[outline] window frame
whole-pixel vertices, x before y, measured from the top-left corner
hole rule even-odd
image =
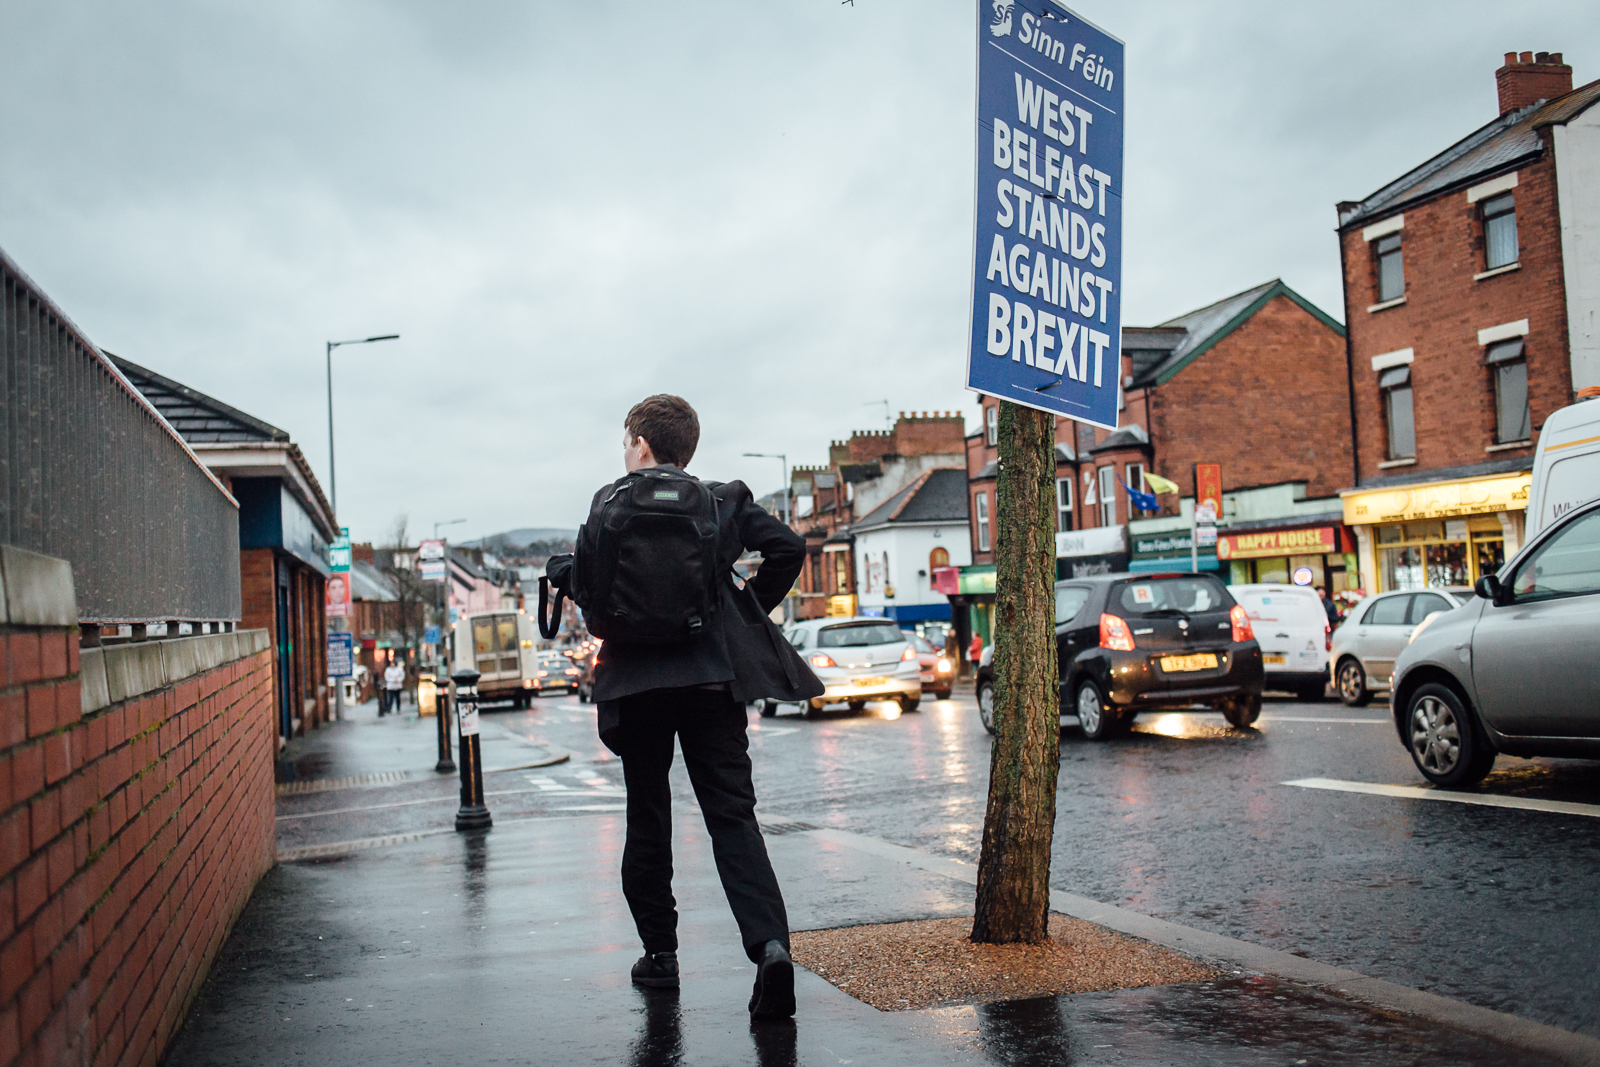
[[[1125,486],[1141,492],[1145,491],[1143,483],[1144,465],[1141,460],[1140,462],[1129,462],[1124,465],[1124,474]],[[1130,495],[1129,500],[1129,519],[1133,519],[1134,506]],[[1138,509],[1141,516],[1145,514],[1144,509]],[[1138,471],[1138,477],[1134,477],[1134,471]]]
[[[1382,412],[1386,430],[1386,460],[1393,461],[1416,458],[1416,421],[1414,388],[1411,378],[1411,364],[1404,364],[1386,369],[1378,378]],[[1410,425],[1410,452],[1402,452],[1397,446],[1393,408],[1396,394],[1402,392],[1406,393]]]
[[[1514,192],[1509,190],[1483,200],[1479,208],[1483,230],[1485,270],[1493,270],[1513,265],[1520,261],[1520,244]],[[1491,224],[1509,217],[1511,257],[1501,262],[1495,262],[1492,257],[1493,242],[1491,235]]]
[[[1117,495],[1115,491],[1116,473],[1114,464],[1109,463],[1097,468],[1097,476],[1100,518],[1102,527],[1116,526],[1116,509]]]
[[[1528,441],[1532,439],[1531,414],[1525,338],[1516,337],[1491,344],[1485,348],[1484,362],[1490,373],[1490,384],[1495,418],[1494,439],[1496,444],[1507,444]],[[1513,436],[1507,436],[1503,397],[1504,380],[1508,372],[1520,367],[1522,382],[1522,415],[1518,429],[1522,432]]]
[[[980,490],[975,493],[975,519],[977,543],[979,552],[991,552],[990,519],[987,492]]]
[[[997,448],[998,440],[998,404],[984,406],[985,441],[988,446]]]
[[[1073,505],[1074,476],[1056,478],[1056,494],[1057,532],[1069,532],[1074,529],[1075,517]],[[1065,491],[1065,500],[1063,500],[1063,486]]]
[[[1383,303],[1403,297],[1406,291],[1403,255],[1403,232],[1396,232],[1378,237],[1372,242],[1374,261],[1376,303]],[[1399,286],[1398,291],[1390,292],[1385,291],[1385,263],[1392,255]]]

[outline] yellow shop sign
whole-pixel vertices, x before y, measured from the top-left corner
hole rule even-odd
[[[1479,479],[1347,492],[1342,494],[1345,524],[1350,526],[1446,518],[1527,509],[1531,475],[1525,472]]]

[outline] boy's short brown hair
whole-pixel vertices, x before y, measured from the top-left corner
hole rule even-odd
[[[635,439],[642,437],[649,443],[652,452],[658,461],[681,468],[686,468],[696,450],[700,433],[697,414],[690,404],[681,397],[667,394],[655,394],[633,405],[624,421],[625,430]]]

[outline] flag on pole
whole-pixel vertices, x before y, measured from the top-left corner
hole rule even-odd
[[[1144,511],[1156,511],[1160,509],[1159,501],[1155,495],[1134,489],[1122,481],[1123,486],[1128,494],[1132,506]]]
[[[1180,487],[1175,483],[1163,477],[1145,471],[1143,477],[1146,484],[1156,493],[1180,493]]]

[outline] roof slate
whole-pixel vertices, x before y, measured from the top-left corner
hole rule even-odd
[[[965,471],[958,468],[939,468],[927,472],[895,493],[853,526],[855,530],[896,523],[953,521],[965,522],[967,518],[967,480]]]
[[[1553,100],[1504,114],[1355,204],[1349,211],[1339,213],[1339,230],[1376,219],[1451,188],[1511,168],[1513,164],[1540,155],[1547,144],[1537,131],[1543,126],[1566,123],[1600,100],[1600,79]]]
[[[209,396],[107,351],[106,354],[118,369],[146,398],[188,443],[261,442],[289,442],[288,433]]]

